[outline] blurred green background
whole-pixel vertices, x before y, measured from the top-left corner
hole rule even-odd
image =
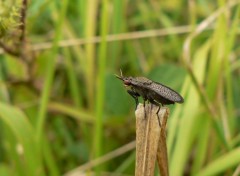
[[[166,1],[148,0],[61,0],[36,0],[32,1],[22,0],[0,0],[0,7],[0,85],[0,175],[7,176],[79,175],[83,173],[90,175],[134,175],[135,155],[134,141],[135,133],[134,101],[127,93],[121,82],[115,78],[114,74],[120,74],[119,69],[126,76],[143,76],[164,84],[179,92],[185,99],[184,105],[171,105],[167,129],[167,139],[170,175],[174,176],[189,175],[240,175],[240,72],[239,9],[240,1],[174,0]]]

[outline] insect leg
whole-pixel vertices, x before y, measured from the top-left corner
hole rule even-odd
[[[137,109],[137,106],[139,102],[138,99],[139,94],[135,92],[135,91],[131,89],[132,90],[127,90],[128,93],[134,98],[136,105],[135,109]]]
[[[156,100],[150,99],[149,100],[150,103],[155,105],[158,106],[160,105],[155,101]]]
[[[157,102],[153,99],[149,99],[150,103],[154,104],[154,105],[158,106],[158,109],[156,113],[157,114],[159,126],[161,127],[160,118],[159,120],[158,112],[159,114],[161,104]]]
[[[161,104],[159,104],[158,107],[158,109],[156,113],[157,114],[159,126],[161,127],[161,124],[158,113],[159,113],[161,106]]]
[[[158,117],[158,121],[161,128],[161,126],[160,120],[158,114],[162,106],[163,108],[164,104],[159,103],[158,105],[159,107],[156,113]]]
[[[160,106],[162,105],[158,105],[158,109],[156,113],[157,114],[158,114],[160,110]]]

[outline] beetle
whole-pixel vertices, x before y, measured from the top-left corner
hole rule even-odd
[[[159,111],[161,106],[177,103],[183,103],[184,101],[183,97],[178,93],[169,87],[166,86],[160,83],[156,82],[144,77],[124,77],[121,70],[120,71],[121,76],[115,75],[118,79],[122,80],[124,85],[128,88],[127,92],[135,99],[136,107],[136,109],[139,102],[138,98],[141,96],[143,98],[144,108],[145,106],[145,102],[148,101],[153,104],[158,106],[157,115]]]

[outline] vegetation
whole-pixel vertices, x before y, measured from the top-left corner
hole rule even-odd
[[[239,31],[239,1],[206,1],[185,1],[181,0],[161,1],[96,0],[54,1],[0,0],[0,9],[0,90],[0,175],[22,176],[31,175],[72,175],[75,171],[91,173],[134,175],[135,155],[134,144],[135,136],[134,101],[126,92],[121,82],[114,77],[122,69],[124,75],[144,76],[167,85],[181,93],[185,100],[183,105],[170,106],[170,116],[167,129],[167,141],[169,156],[170,175],[240,175],[240,120],[240,68],[238,35]]]

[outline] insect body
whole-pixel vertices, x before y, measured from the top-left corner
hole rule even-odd
[[[144,77],[124,77],[121,71],[121,76],[116,75],[117,78],[123,81],[124,85],[129,88],[127,91],[135,100],[136,104],[136,108],[138,104],[138,97],[142,96],[144,103],[144,108],[145,106],[145,101],[149,101],[149,102],[158,106],[159,106],[157,113],[157,115],[160,109],[160,105],[165,105],[177,103],[182,103],[185,101],[184,100],[180,94],[168,87],[162,84],[153,81]]]

